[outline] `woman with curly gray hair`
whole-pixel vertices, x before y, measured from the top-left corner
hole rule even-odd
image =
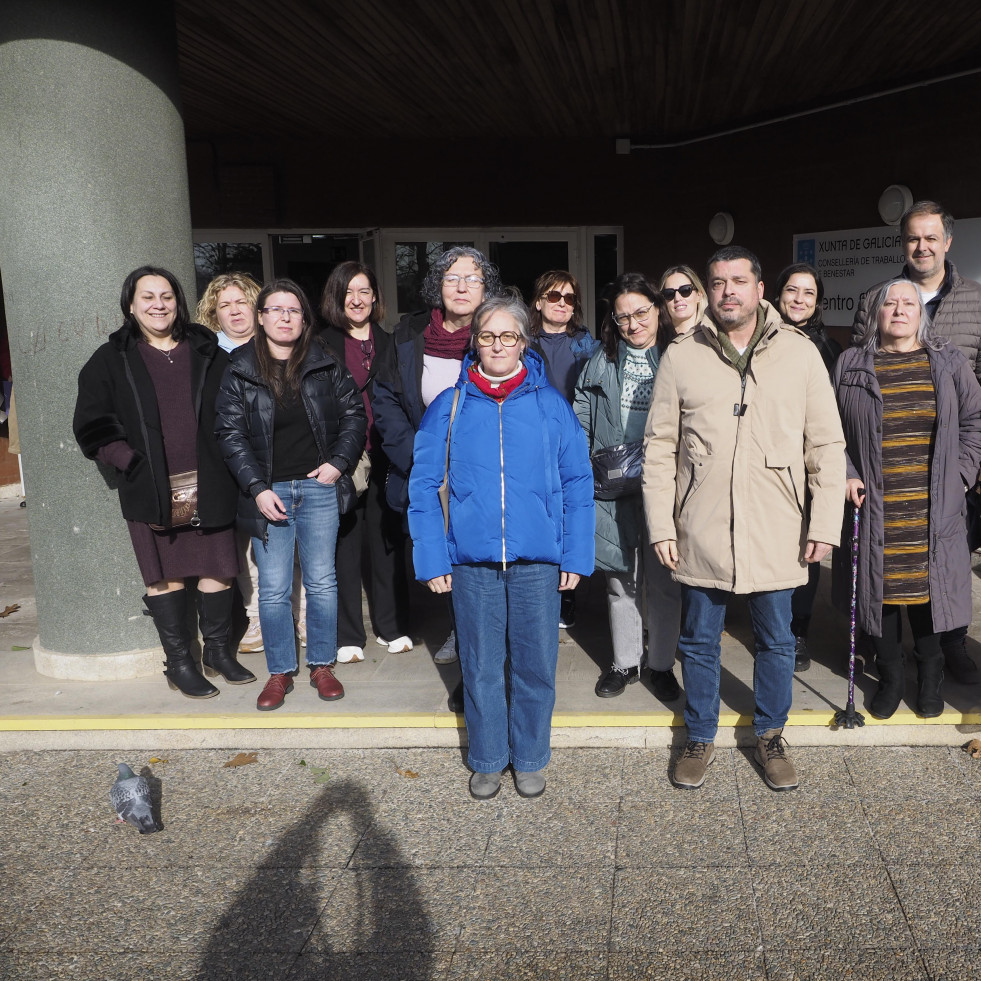
[[[440,393],[456,384],[460,375],[463,359],[470,346],[470,329],[475,309],[486,299],[501,295],[502,289],[499,273],[481,252],[469,246],[456,246],[445,251],[431,266],[420,291],[429,309],[405,315],[395,329],[393,340],[379,366],[371,399],[375,424],[390,464],[386,487],[386,502],[396,511],[404,514],[408,505],[408,480],[412,464],[413,442],[425,411]],[[457,658],[455,637],[452,633],[433,658],[438,663],[450,663]]]

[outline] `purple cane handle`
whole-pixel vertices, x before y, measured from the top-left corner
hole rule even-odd
[[[856,624],[858,557],[859,527],[860,514],[858,506],[853,506],[852,555],[852,583],[850,613],[850,641],[848,701],[852,704],[854,697],[854,673],[856,650]]]

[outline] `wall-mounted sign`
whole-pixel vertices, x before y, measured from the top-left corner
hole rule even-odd
[[[854,229],[795,235],[793,241],[794,261],[811,263],[822,275],[825,291],[823,306],[825,323],[834,326],[851,326],[861,294],[873,286],[900,274],[905,260],[899,228],[892,225],[873,228]],[[960,275],[973,279],[981,279],[981,219],[956,220],[953,243],[948,256],[954,263]]]

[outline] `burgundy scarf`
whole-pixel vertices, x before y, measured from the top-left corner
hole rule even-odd
[[[470,345],[470,329],[469,325],[460,328],[452,333],[443,327],[443,314],[441,310],[434,309],[430,320],[424,332],[425,345],[424,353],[432,357],[453,360],[461,363]]]
[[[523,382],[527,375],[527,368],[523,367],[516,375],[495,386],[479,372],[476,361],[468,370],[468,380],[474,383],[479,390],[495,400],[502,401]]]

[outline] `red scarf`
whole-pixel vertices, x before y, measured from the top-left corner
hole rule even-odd
[[[470,345],[470,329],[468,325],[450,333],[443,325],[443,314],[441,310],[433,309],[429,323],[424,332],[425,345],[424,353],[432,357],[453,360],[461,363]]]
[[[523,366],[516,375],[496,385],[479,373],[478,366],[476,362],[468,368],[468,380],[474,383],[481,392],[498,401],[502,401],[523,382],[527,375],[527,368]]]

